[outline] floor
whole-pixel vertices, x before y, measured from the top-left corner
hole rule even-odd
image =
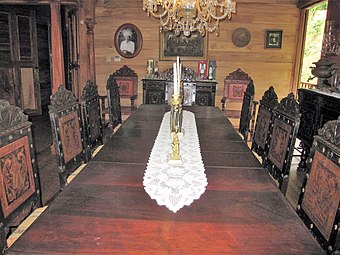
[[[26,230],[29,225],[33,223],[38,216],[42,213],[59,193],[59,181],[57,173],[57,165],[55,157],[51,154],[52,138],[48,113],[44,112],[41,116],[29,118],[32,123],[32,131],[33,133],[36,151],[37,162],[40,174],[42,198],[43,207],[39,208],[30,215],[7,239],[8,245],[11,246],[20,235]],[[297,205],[298,198],[304,177],[304,173],[299,172],[296,170],[299,162],[299,157],[293,157],[290,173],[289,183],[286,197],[291,206],[295,209]],[[68,179],[68,183],[80,172],[85,165],[82,165],[79,169],[72,174]],[[104,141],[113,133],[108,127],[104,133]],[[129,115],[129,113],[123,111],[123,122]],[[100,149],[99,147],[95,153]],[[117,130],[116,128],[113,132]]]

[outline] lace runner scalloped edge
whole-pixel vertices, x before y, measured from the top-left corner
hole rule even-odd
[[[144,176],[143,181],[144,188],[151,198],[156,200],[157,204],[161,206],[165,206],[175,213],[184,206],[188,206],[201,196],[205,191],[207,184],[207,180],[204,166],[201,155],[199,142],[194,114],[188,111],[183,111],[183,120],[184,136],[179,135],[180,145],[180,153],[182,161],[181,165],[168,164],[168,156],[172,149],[171,145],[172,141],[170,131],[170,112],[165,113],[156,139],[152,149]]]

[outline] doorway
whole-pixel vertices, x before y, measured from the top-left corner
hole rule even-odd
[[[310,7],[305,10],[305,23],[304,42],[302,52],[301,64],[300,69],[300,83],[299,87],[310,88],[317,84],[317,78],[312,76],[310,67],[316,62],[320,59],[322,52],[323,39],[324,35],[327,13],[328,1],[326,0],[317,3]]]

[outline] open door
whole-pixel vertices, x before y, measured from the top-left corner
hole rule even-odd
[[[38,54],[37,40],[36,19],[36,15],[34,11],[19,7],[10,7],[2,6],[0,14],[0,31],[1,35],[0,46],[0,80],[2,84],[0,94],[0,98],[8,100],[12,104],[19,107],[24,110],[26,114],[33,115],[41,114],[41,107],[40,88],[39,77]]]
[[[63,5],[61,10],[62,18],[62,26],[64,55],[65,75],[65,87],[69,90],[76,94],[76,90],[78,87],[79,60],[79,53],[78,30],[78,24],[77,9],[75,6],[71,6]]]

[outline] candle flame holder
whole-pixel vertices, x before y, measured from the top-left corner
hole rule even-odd
[[[183,99],[181,95],[172,95],[171,105],[170,120],[170,131],[172,138],[172,151],[169,156],[169,163],[179,164],[183,163],[182,162],[180,154],[180,148],[179,133],[183,134],[182,124],[183,116],[182,103],[182,99]]]

